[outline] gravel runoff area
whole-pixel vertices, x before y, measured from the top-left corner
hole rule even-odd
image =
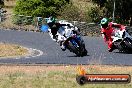
[[[17,45],[13,44],[1,43],[0,44],[0,58],[13,58],[22,56],[26,56],[29,55],[29,50],[27,48]]]
[[[26,57],[24,58],[29,57],[35,57],[39,55],[43,54],[43,52],[39,50],[25,47],[22,46],[17,44],[7,43],[1,42],[0,45],[0,59],[8,59],[6,58],[10,59],[14,59],[12,58],[19,59],[23,57]]]

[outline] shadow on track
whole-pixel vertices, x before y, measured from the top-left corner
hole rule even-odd
[[[119,52],[115,52],[113,53],[125,54],[132,54],[132,52],[121,52],[117,51]]]
[[[67,57],[80,57],[76,55],[68,56]],[[90,56],[90,55],[87,55],[82,57]],[[81,57],[81,56],[80,56]]]

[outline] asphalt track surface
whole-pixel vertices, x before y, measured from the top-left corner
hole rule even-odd
[[[86,36],[82,38],[84,39],[86,46],[87,51],[88,49],[88,55],[84,57],[76,57],[76,55],[68,50],[64,51],[61,51],[60,47],[53,41],[47,33],[43,33],[29,32],[22,31],[4,30],[0,30],[0,42],[10,43],[14,44],[18,44],[29,48],[36,49],[43,52],[42,54],[38,55],[40,53],[36,52],[36,56],[16,58],[8,58],[0,59],[0,63],[3,64],[41,64],[97,64],[114,65],[132,65],[132,54],[119,53],[118,50],[113,51],[115,52],[110,53],[107,51],[107,47],[103,41],[103,39],[99,37],[88,37]]]

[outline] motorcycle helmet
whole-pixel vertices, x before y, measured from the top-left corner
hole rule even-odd
[[[101,21],[101,24],[102,28],[107,28],[108,26],[108,22],[109,22],[107,18],[103,18]]]

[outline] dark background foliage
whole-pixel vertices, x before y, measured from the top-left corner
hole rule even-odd
[[[129,20],[132,26],[132,18],[131,20],[132,16],[132,0],[115,0],[115,7],[116,5],[115,10],[115,21],[120,23],[127,24],[128,24]],[[111,18],[113,13],[113,10],[114,0],[91,0],[98,5],[99,8],[100,6],[100,10],[101,10],[105,13],[102,15],[103,14],[99,14],[99,16],[106,17],[107,17]],[[94,14],[95,12],[94,11],[90,14]]]

